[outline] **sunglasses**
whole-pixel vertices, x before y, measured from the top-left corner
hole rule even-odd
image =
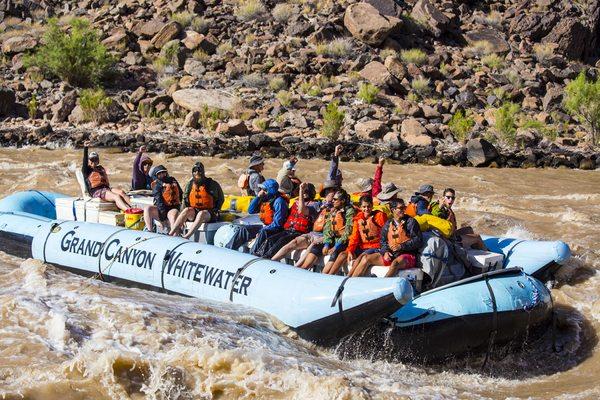
[[[341,201],[342,199],[342,197],[333,197],[333,200],[335,201],[338,200],[336,201]]]
[[[454,200],[455,198],[455,196],[450,196],[446,195],[445,198]]]
[[[395,210],[400,210],[404,211],[406,208],[406,206],[398,206],[393,209]]]

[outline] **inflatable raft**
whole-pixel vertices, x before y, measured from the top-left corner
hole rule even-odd
[[[543,281],[551,278],[554,270],[570,257],[569,247],[562,242],[531,241],[496,237],[483,237],[486,246],[499,256],[499,261],[485,266],[481,273],[457,271],[452,263],[433,274],[436,284],[421,291],[422,270],[404,270],[405,278],[350,278],[316,274],[239,252],[156,234],[85,222],[55,220],[55,199],[63,196],[44,192],[30,191],[18,193],[0,201],[0,250],[23,257],[33,257],[79,273],[94,275],[108,281],[123,280],[170,292],[212,300],[236,303],[256,308],[271,314],[298,332],[301,337],[320,343],[332,343],[349,334],[369,327],[385,329],[388,344],[400,358],[437,360],[518,339],[548,324],[552,311],[552,298]],[[427,245],[420,257],[449,260],[448,250],[438,244],[442,238],[427,234]]]
[[[96,276],[106,281],[122,281],[165,291],[214,301],[229,302],[259,309],[272,315],[298,333],[302,338],[324,344],[334,342],[351,333],[369,326],[393,312],[412,298],[414,292],[409,282],[402,278],[380,280],[365,278],[347,280],[343,277],[319,275],[279,263],[230,250],[178,238],[95,223],[55,220],[54,200],[62,195],[44,192],[31,191],[18,193],[0,201],[0,250],[24,258],[33,258],[84,275]]]

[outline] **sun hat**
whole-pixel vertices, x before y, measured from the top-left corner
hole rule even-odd
[[[398,193],[402,191],[402,189],[398,187],[392,182],[388,183],[386,183],[382,189],[382,190],[377,196],[378,199],[382,201],[387,201],[391,199]]]

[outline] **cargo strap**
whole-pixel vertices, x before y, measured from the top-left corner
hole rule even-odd
[[[344,319],[343,312],[342,296],[345,288],[345,284],[350,277],[351,276],[346,276],[342,281],[340,285],[337,290],[330,307],[334,307],[337,303],[340,316],[342,320]]]
[[[164,291],[165,291],[164,280],[164,272],[167,264],[175,250],[182,246],[186,244],[193,243],[195,242],[188,241],[184,241],[176,246],[172,249],[166,252],[164,258],[163,256],[163,261],[161,271],[161,286],[163,290]]]
[[[51,234],[55,232],[56,228],[60,227],[59,226],[68,221],[62,221],[64,222],[56,223],[52,223],[49,231],[45,238],[42,251],[43,251],[42,258],[43,256],[43,262],[47,264],[46,253],[46,248],[48,240]],[[33,249],[32,247],[32,251],[33,253]]]
[[[233,301],[233,291],[235,283],[237,280],[245,270],[247,268],[251,265],[259,261],[265,260],[263,259],[265,258],[258,257],[251,260],[246,263],[236,271],[236,273],[233,278],[230,291],[229,298],[230,301]]]
[[[98,255],[98,277],[103,281],[105,281],[102,270],[101,265],[102,256],[104,252],[106,245],[107,242],[113,237],[117,234],[124,231],[129,231],[129,230],[125,228],[116,231],[109,235],[102,244],[102,246]],[[113,264],[115,259],[113,259],[105,268],[105,270],[110,266]],[[137,244],[137,241],[136,243],[133,244]]]
[[[489,336],[488,343],[488,348],[486,354],[486,356],[481,368],[483,370],[486,366],[489,359],[490,358],[498,328],[498,315],[497,304],[495,296],[492,288],[489,282],[489,277],[487,272],[484,276],[486,285],[490,294],[490,298],[492,302],[493,312],[492,329]]]

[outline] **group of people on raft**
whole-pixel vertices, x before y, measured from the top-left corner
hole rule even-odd
[[[444,189],[440,200],[434,200],[434,188],[428,184],[421,185],[408,204],[399,196],[400,189],[392,182],[382,187],[384,159],[379,159],[373,179],[362,179],[359,183],[360,191],[351,195],[360,200],[354,205],[350,194],[342,188],[343,177],[338,162],[343,149],[339,144],[335,149],[327,176],[318,193],[314,184],[300,181],[295,175],[297,158],[293,157],[285,161],[276,179],[267,179],[262,175],[265,160],[258,154],[252,156],[248,167],[239,178],[238,185],[243,195],[254,196],[248,207],[249,214],[258,214],[263,225],[242,227],[243,242],[254,239],[250,252],[255,255],[280,261],[295,250],[308,249],[296,263],[296,267],[311,269],[321,256],[329,256],[322,273],[335,274],[348,265],[348,275],[355,277],[367,275],[370,267],[376,265],[389,266],[386,276],[393,276],[401,269],[416,268],[417,254],[423,243],[422,231],[413,216],[429,214],[448,220],[456,228],[456,218],[452,209],[456,194],[453,188]],[[151,189],[155,203],[144,210],[145,229],[152,230],[155,219],[170,227],[169,235],[182,235],[182,227],[187,220],[193,222],[183,237],[190,238],[202,223],[218,221],[224,200],[223,192],[218,182],[206,176],[203,164],[198,161],[192,168],[192,175],[184,191],[163,165],[152,167],[152,162],[143,145],[137,153],[133,167],[132,190]],[[131,202],[123,190],[111,188],[106,171],[99,163],[99,155],[94,152],[88,153],[87,145],[84,149],[83,171],[90,196],[115,203],[122,211],[131,207]],[[237,249],[240,243],[233,240],[231,247]]]

